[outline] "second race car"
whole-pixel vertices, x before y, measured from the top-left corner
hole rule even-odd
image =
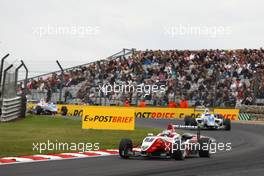
[[[35,114],[38,115],[55,115],[57,113],[58,109],[56,104],[51,103],[47,103],[43,100],[40,100],[40,102],[36,104],[35,105],[30,111],[29,109],[29,113]]]
[[[190,125],[193,126],[197,126],[202,129],[218,129],[231,130],[231,120],[227,118],[225,118],[220,114],[211,114],[209,111],[209,109],[205,109],[205,112],[199,118],[185,117],[184,121],[186,126]]]

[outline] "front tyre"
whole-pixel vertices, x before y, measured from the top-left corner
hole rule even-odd
[[[132,145],[132,140],[127,138],[122,138],[124,139],[121,139],[119,146],[119,154],[121,158],[128,159],[130,155],[129,156],[129,152],[132,152],[133,144]]]
[[[224,119],[223,126],[224,124],[224,129],[228,131],[232,130],[231,129],[231,120],[229,119]]]

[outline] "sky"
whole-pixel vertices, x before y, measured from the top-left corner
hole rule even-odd
[[[18,65],[22,58],[30,71],[29,75],[34,76],[58,70],[55,60],[59,60],[64,68],[91,62],[97,60],[103,59],[125,48],[136,48],[137,50],[154,49],[189,49],[193,50],[202,49],[216,49],[259,48],[264,46],[264,25],[263,21],[264,13],[263,9],[264,5],[264,1],[260,0],[199,0],[199,1],[187,0],[86,0],[0,0],[0,57],[2,57],[7,53],[11,53],[7,61]],[[19,76],[22,78],[24,73],[21,71]]]

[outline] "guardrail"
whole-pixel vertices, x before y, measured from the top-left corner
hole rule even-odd
[[[17,97],[15,98],[7,99],[3,99],[3,101],[1,109],[1,115],[0,120],[1,122],[5,122],[13,120],[20,117],[21,115],[21,106],[22,104],[21,99],[22,101],[21,97]]]

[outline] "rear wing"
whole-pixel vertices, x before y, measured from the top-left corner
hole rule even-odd
[[[202,114],[204,113],[206,109],[209,109],[209,112],[212,114],[214,114],[214,109],[210,108],[206,108],[205,106],[197,106],[197,108],[196,106],[194,110],[196,115],[197,113]]]
[[[168,128],[167,126],[168,131],[170,129],[176,130],[174,129],[180,129],[193,130],[193,129],[197,130],[197,137],[199,141],[201,135],[200,132],[201,131],[199,126],[192,126],[182,125],[178,125],[168,124]]]
[[[172,124],[173,128],[182,129],[198,129],[198,126],[194,126],[184,125],[173,125]]]
[[[197,129],[200,127],[196,126],[184,125],[174,125],[171,123],[169,123],[167,127],[167,130],[171,130],[175,131],[175,129]]]

